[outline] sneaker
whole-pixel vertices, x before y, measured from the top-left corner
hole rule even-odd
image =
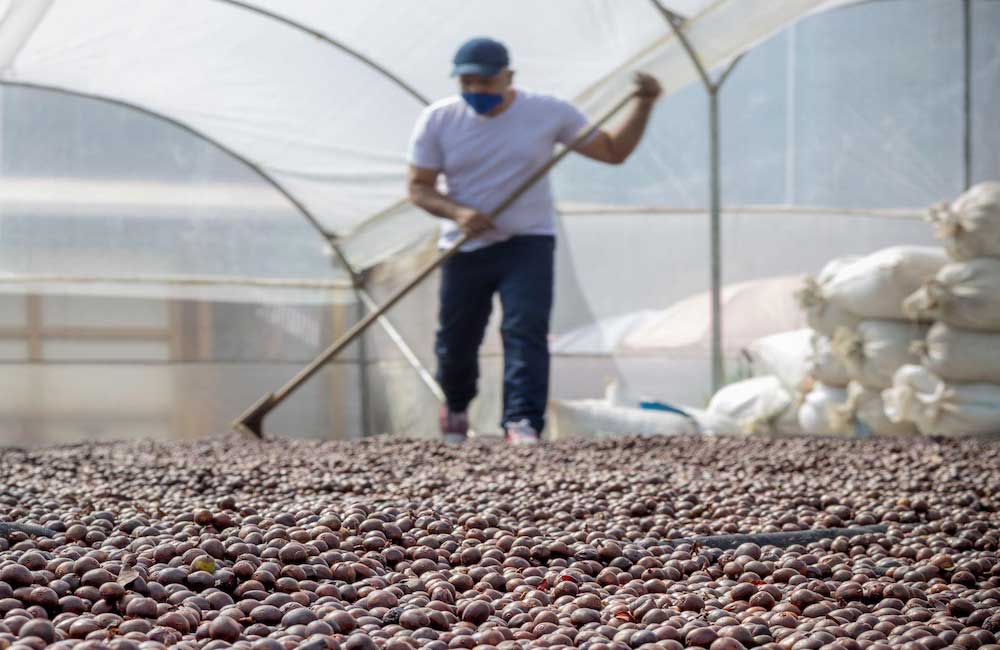
[[[448,444],[462,444],[467,440],[469,428],[469,419],[466,411],[456,412],[451,411],[447,406],[442,406],[439,412],[439,421],[442,440]]]
[[[507,444],[516,445],[537,445],[540,440],[539,434],[531,425],[528,419],[523,419],[518,421],[513,421],[505,423],[505,436]]]

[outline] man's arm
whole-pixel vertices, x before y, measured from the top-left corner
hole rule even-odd
[[[610,131],[601,130],[588,142],[577,147],[576,151],[589,158],[603,162],[616,165],[624,162],[636,148],[644,133],[654,104],[662,89],[654,77],[641,73],[636,73],[637,95],[631,104],[630,112],[622,123]]]
[[[410,201],[419,207],[436,216],[454,221],[465,234],[473,237],[493,228],[492,222],[483,214],[476,209],[461,205],[439,192],[437,188],[437,181],[439,170],[422,168],[410,165],[408,176],[408,193]]]

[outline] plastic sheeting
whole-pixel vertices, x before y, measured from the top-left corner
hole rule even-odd
[[[454,47],[471,34],[488,32],[510,43],[519,83],[576,100],[595,117],[628,92],[634,68],[656,72],[670,90],[692,81],[695,68],[653,4],[629,0],[477,3],[449,0],[415,3],[357,1],[335,3],[256,1],[251,6],[285,17],[284,23],[228,0],[95,0],[83,3],[66,0],[10,0],[0,31],[0,81],[36,84],[125,102],[174,119],[254,163],[317,218],[327,230],[344,236],[372,217],[395,205],[402,196],[405,145],[415,119],[426,100],[454,92],[447,70]],[[683,27],[709,68],[733,57],[827,0],[682,0],[665,6],[691,19]],[[385,257],[386,251],[365,249],[364,265]],[[334,40],[336,47],[304,33],[290,22]],[[397,239],[386,233],[389,246],[398,246]]]

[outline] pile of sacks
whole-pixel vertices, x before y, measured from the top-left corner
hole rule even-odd
[[[737,420],[747,435],[784,435],[807,434],[854,436],[877,435],[902,435],[916,433],[916,428],[909,422],[894,423],[886,416],[881,393],[892,386],[895,373],[903,366],[920,360],[910,345],[923,338],[929,325],[907,319],[902,303],[948,262],[943,251],[934,247],[896,246],[862,257],[839,258],[827,264],[816,278],[807,278],[798,298],[810,328],[770,336],[755,342],[746,350],[756,378],[726,386],[714,396],[707,410]]]
[[[808,279],[798,298],[815,333],[817,363],[822,372],[815,373],[816,384],[805,397],[799,412],[799,421],[804,431],[823,434],[844,434],[903,435],[917,433],[911,422],[890,420],[885,413],[882,392],[892,387],[895,375],[902,366],[920,362],[912,344],[925,338],[929,326],[925,318],[909,318],[903,308],[904,301],[938,273],[948,262],[944,251],[934,247],[898,246],[885,249],[864,257],[839,259],[828,264],[816,279]]]
[[[725,387],[713,397],[707,412],[737,420],[745,434],[811,434],[851,436],[968,435],[1000,432],[1000,183],[984,183],[969,190],[952,204],[932,207],[929,216],[944,247],[894,246],[863,257],[840,258],[828,263],[816,278],[807,278],[798,298],[811,328],[768,337],[753,344],[746,350],[757,377]]]
[[[895,421],[914,423],[921,433],[952,436],[1000,433],[1000,182],[978,184],[951,203],[935,206],[929,213],[936,237],[943,243],[949,262],[904,301],[903,308],[907,317],[934,322],[926,337],[913,346],[912,351],[919,357],[917,363],[902,366],[895,375],[893,385],[884,395],[887,416]]]

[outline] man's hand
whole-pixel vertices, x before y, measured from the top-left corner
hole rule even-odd
[[[482,234],[487,231],[493,229],[493,224],[487,216],[479,211],[468,207],[462,207],[456,212],[454,220],[463,233],[471,237],[475,237]]]
[[[638,144],[644,132],[655,102],[662,92],[662,88],[657,79],[651,75],[640,72],[634,72],[634,80],[636,87],[634,94],[638,101],[632,102],[630,112],[623,122],[610,131],[601,130],[589,141],[576,147],[577,152],[591,159],[611,164],[621,164],[629,157]]]
[[[654,76],[641,72],[634,73],[634,81],[636,85],[636,95],[641,99],[652,101],[659,97],[662,92],[662,88],[659,82]]]
[[[470,237],[475,237],[493,228],[492,222],[482,213],[472,208],[458,204],[448,197],[440,193],[437,188],[437,179],[441,170],[415,167],[411,165],[409,169],[408,190],[410,200],[417,206],[438,217],[452,220],[457,224],[461,231]]]

